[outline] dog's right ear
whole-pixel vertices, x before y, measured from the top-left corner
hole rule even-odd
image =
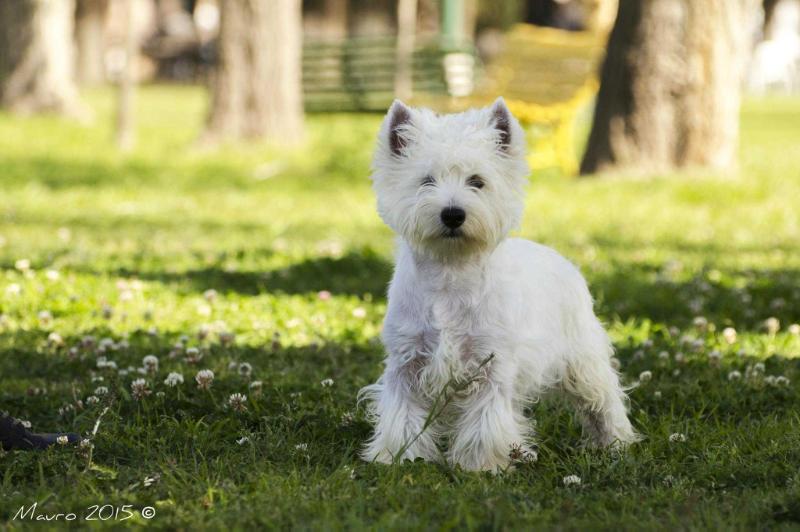
[[[388,140],[391,153],[399,157],[402,153],[402,149],[407,145],[407,138],[404,133],[405,128],[411,121],[411,109],[399,100],[395,99],[387,114],[389,123]]]

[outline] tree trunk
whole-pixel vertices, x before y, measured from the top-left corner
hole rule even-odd
[[[734,165],[738,136],[740,90],[750,38],[746,22],[758,3],[753,0],[620,0],[617,18],[609,40],[590,138],[581,166],[582,174],[611,170],[660,171],[689,166],[705,166],[721,169]]]
[[[125,42],[125,63],[119,81],[117,108],[116,134],[118,147],[125,152],[133,148],[135,139],[134,132],[134,101],[136,73],[135,68],[137,62],[138,50],[135,28],[134,17],[135,11],[134,0],[124,0],[126,13]]]
[[[415,41],[417,10],[417,0],[398,0],[397,11],[397,22],[396,65],[394,87],[395,96],[402,100],[409,100],[413,94],[413,56]]]
[[[83,85],[98,85],[105,81],[104,55],[105,51],[105,27],[108,10],[108,0],[77,0],[75,24],[75,38],[77,49],[77,78],[79,83]]]
[[[73,23],[75,10],[73,0],[16,0],[12,1],[0,1],[0,99],[0,105],[15,111],[26,113],[44,111],[71,113],[77,112],[77,94],[74,77]]]
[[[343,39],[347,37],[348,31],[348,0],[324,0],[322,10],[322,37],[330,39]]]
[[[301,75],[302,47],[301,0],[224,0],[221,4],[221,22],[216,70],[212,86],[212,104],[205,137],[206,141],[215,141],[225,138],[262,138],[287,144],[299,142],[303,136],[303,117]]]

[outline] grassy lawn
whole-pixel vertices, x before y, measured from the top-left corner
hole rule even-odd
[[[203,153],[193,146],[203,119],[204,97],[200,89],[159,87],[141,90],[137,150],[124,158],[113,150],[109,94],[90,95],[96,121],[87,126],[49,118],[20,119],[0,114],[0,407],[42,429],[71,429],[89,435],[100,418],[92,449],[61,448],[41,453],[0,454],[0,522],[15,528],[27,525],[11,519],[20,507],[38,501],[40,513],[74,512],[85,517],[92,505],[155,507],[155,518],[125,521],[165,528],[465,528],[800,528],[800,332],[790,326],[800,320],[800,100],[750,101],[744,106],[740,172],[573,180],[548,175],[533,176],[522,235],[553,246],[578,264],[589,279],[601,317],[609,324],[626,384],[632,384],[632,420],[646,439],[622,455],[583,449],[579,426],[566,404],[552,397],[532,406],[539,436],[539,461],[498,476],[467,473],[421,462],[388,467],[362,463],[355,454],[371,430],[355,403],[356,391],[379,375],[382,350],[378,338],[391,266],[392,237],[376,215],[368,180],[370,152],[380,116],[310,116],[308,148],[294,153],[256,145]],[[208,390],[199,390],[194,377],[200,369],[212,369],[216,377]],[[158,357],[158,370],[139,374],[145,355]],[[233,392],[248,395],[241,413],[227,403]],[[149,394],[135,399],[131,382],[143,377]],[[169,372],[181,372],[186,382],[171,388],[164,383]],[[579,475],[581,484],[563,485],[567,475]]]

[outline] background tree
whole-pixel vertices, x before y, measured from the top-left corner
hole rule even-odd
[[[415,41],[417,13],[417,0],[397,0],[397,31],[395,80],[394,87],[395,96],[402,100],[409,100],[413,94],[413,56]]]
[[[83,85],[96,85],[105,81],[104,55],[105,51],[105,27],[109,4],[109,0],[77,0],[75,23],[75,39],[77,50],[77,78],[79,83]]]
[[[77,94],[74,76],[74,54],[73,35],[75,7],[73,0],[15,0],[0,2],[0,84],[0,105],[21,112],[47,111],[73,113],[77,111]]]
[[[729,167],[734,163],[737,143],[741,83],[751,40],[748,21],[759,3],[754,0],[620,0],[617,18],[609,40],[590,137],[581,167],[583,174],[612,169],[657,170],[689,166]]]
[[[221,20],[217,63],[212,84],[212,103],[205,136],[206,142],[223,138],[260,137],[284,143],[298,142],[303,136],[302,67],[302,20],[300,0],[224,0],[221,4]]]

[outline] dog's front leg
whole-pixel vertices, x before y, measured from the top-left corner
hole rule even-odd
[[[511,461],[510,454],[513,448],[533,455],[527,446],[530,439],[530,429],[514,396],[512,383],[514,379],[502,379],[493,373],[497,365],[493,365],[485,382],[477,383],[474,390],[458,401],[459,416],[456,423],[456,432],[450,448],[449,456],[451,463],[460,465],[467,470],[484,470],[497,472],[507,467]]]
[[[384,373],[377,383],[362,389],[362,395],[371,402],[371,411],[375,425],[374,434],[367,444],[361,455],[364,460],[388,463],[421,457],[426,460],[434,461],[438,459],[439,453],[433,432],[434,427],[424,428],[429,410],[429,403],[416,388],[416,376],[412,363],[394,365],[390,360]]]

